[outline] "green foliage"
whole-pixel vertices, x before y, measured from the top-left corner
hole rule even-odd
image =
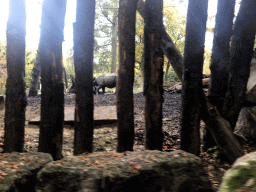
[[[186,20],[185,16],[182,16],[172,3],[167,3],[167,1],[164,1],[163,17],[163,21],[165,26],[166,32],[169,34],[178,50],[180,51],[183,56],[184,49],[185,33],[185,28]],[[142,71],[143,56],[144,42],[143,44],[144,28],[144,21],[142,17],[137,13],[136,22],[136,35],[135,39],[136,43],[135,64],[135,76],[142,76],[142,74],[141,69]],[[167,81],[179,81],[179,79],[171,66],[168,71],[167,77]],[[168,60],[165,56],[164,63],[164,72],[166,72],[167,64],[168,64]]]
[[[6,68],[6,42],[4,41],[0,41],[0,68],[3,70],[7,69]],[[5,84],[6,86],[6,81],[7,75],[3,72],[1,73],[0,74],[0,95],[4,95],[6,90]]]
[[[26,49],[25,57],[26,55],[25,62],[25,80],[27,89],[29,89],[31,82],[32,76],[32,72],[34,65],[36,61],[36,59],[37,51],[32,49],[28,49],[27,51]]]
[[[95,27],[94,54],[94,75],[97,76],[102,73],[110,73],[111,71],[111,57],[112,55],[111,44],[113,36],[112,31],[113,23],[114,19],[118,14],[118,9],[119,1],[117,0],[110,0],[112,1],[104,0],[100,0],[96,2],[95,23]]]
[[[211,73],[210,68],[210,64],[212,52],[212,49],[208,48],[205,48],[204,55],[204,59],[203,70],[203,74],[209,74]]]
[[[6,66],[6,47],[7,45],[5,41],[0,41],[0,65]]]
[[[213,157],[216,158],[218,157],[220,153],[219,152],[218,146],[214,146],[214,147],[208,149],[207,152],[213,153]]]
[[[66,57],[63,57],[63,64],[65,68],[68,80],[69,78],[70,80],[70,75],[74,75],[75,74],[74,61],[73,55],[74,51],[73,48],[70,48]]]
[[[164,25],[167,33],[169,34],[173,41],[176,47],[180,52],[183,56],[184,51],[185,39],[185,33],[186,21],[186,17],[185,15],[181,15],[178,10],[174,7],[174,4],[167,1],[164,1],[163,18]]]
[[[174,82],[179,82],[180,81],[179,78],[176,73],[172,67],[171,65],[168,71],[167,77],[167,81]]]

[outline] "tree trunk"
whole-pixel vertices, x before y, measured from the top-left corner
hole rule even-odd
[[[65,67],[63,67],[63,77],[64,75],[66,89],[68,89],[68,84],[67,75]],[[63,60],[63,57],[62,58]]]
[[[64,23],[66,8],[66,0],[44,0],[42,8],[41,31],[39,46],[41,73],[42,92],[41,99],[41,119],[40,128],[39,143],[39,147],[38,151],[41,152],[50,153],[53,157],[54,161],[62,158],[62,140],[63,136],[64,114],[64,85],[62,55],[62,43],[64,39],[63,35]]]
[[[200,132],[199,134],[200,126],[200,116],[202,96],[202,73],[204,58],[204,48],[206,27],[207,15],[208,0],[190,0],[188,6],[187,18],[186,33],[185,45],[184,54],[184,65],[182,87],[182,100],[181,123],[181,149],[196,155],[200,155]]]
[[[170,68],[170,61],[168,60],[166,68],[165,75],[164,74],[165,77],[165,81],[167,81],[169,68]]]
[[[133,99],[133,90],[134,74],[135,52],[135,28],[136,12],[137,0],[120,0],[119,3],[118,26],[119,48],[119,67],[118,71],[117,92],[117,115],[118,139],[117,150],[118,152],[129,151],[133,151],[134,135],[134,122]]]
[[[223,114],[225,118],[230,124],[232,129],[234,129],[238,118],[238,116],[243,104],[247,87],[247,84],[250,72],[250,66],[252,58],[255,36],[256,28],[256,24],[255,20],[256,16],[256,1],[252,0],[243,0],[240,7],[239,13],[238,13],[234,28],[234,34],[232,38],[230,53],[230,64],[229,75],[228,88],[224,103],[223,110]]]
[[[7,26],[7,78],[6,95],[5,118],[5,124],[4,147],[4,152],[11,152],[13,151],[22,152],[24,144],[24,137],[25,117],[26,101],[25,82],[24,78],[25,74],[25,46],[26,24],[26,15],[25,0],[9,0],[9,16]]]
[[[209,92],[209,96],[213,97],[217,97],[224,98],[227,90],[228,75],[229,55],[230,57],[229,50],[232,33],[235,1],[233,0],[225,0],[223,1],[218,1],[217,13],[216,17],[214,35],[211,62],[210,66],[211,72],[211,86]],[[223,100],[220,107],[217,107],[221,113],[222,108]],[[222,100],[220,99],[218,103]]]
[[[219,146],[221,151],[226,152],[224,151],[228,151],[227,156],[230,162],[233,163],[236,159],[238,157],[243,155],[244,154],[242,149],[239,143],[235,138],[231,139],[228,139],[230,146],[237,146],[237,149],[233,148],[228,148],[223,142],[219,142],[219,140],[225,140],[227,134],[230,138],[234,136],[231,130],[230,131],[228,127],[225,127],[229,125],[220,123],[214,125],[210,123],[212,122],[207,120],[204,116],[205,115],[212,118],[210,119],[213,121],[221,122],[224,121],[226,122],[225,119],[220,116],[217,117],[211,114],[211,112],[214,108],[214,112],[216,115],[217,111],[211,104],[204,96],[202,102],[207,104],[203,105],[202,106],[202,111],[201,113],[203,114],[202,118],[209,128],[217,141],[218,146]],[[175,46],[168,34],[164,30],[162,38],[162,43],[161,48],[163,49],[164,53],[167,57],[171,63],[171,64],[181,81],[182,79],[182,71],[183,59],[177,48]],[[145,14],[144,13],[145,3],[141,0],[139,0],[138,3],[137,9],[143,18],[144,18]],[[219,135],[219,131],[224,134]],[[159,28],[161,28],[161,26],[160,25],[164,25],[160,24],[159,24]]]
[[[145,44],[144,49],[145,58],[144,69],[145,78],[144,82],[145,106],[145,114],[146,136],[146,149],[153,150],[162,150],[163,135],[162,130],[162,121],[163,83],[163,54],[161,46],[162,29],[158,27],[163,23],[163,12],[162,14],[163,7],[163,0],[146,0],[145,11],[145,17],[144,40]]]
[[[93,110],[94,106],[93,97],[93,58],[94,36],[94,29],[95,7],[95,0],[78,0],[77,4],[76,23],[74,23],[74,54],[75,76],[76,74],[75,81],[76,105],[75,112],[75,127],[74,150],[74,155],[81,154],[85,152],[93,152]]]
[[[173,68],[177,75],[178,75],[179,79],[182,79],[182,74],[183,58],[179,51],[176,47],[171,38],[165,30],[163,23],[159,23],[159,24],[158,28],[162,29],[161,50],[162,49],[164,53],[165,54],[172,65]],[[140,15],[145,19],[145,2],[142,0],[138,0],[137,9]]]
[[[114,14],[113,17],[112,32],[112,52],[111,67],[111,73],[116,73],[116,63],[117,47],[117,18],[118,16]]]
[[[217,107],[218,111],[222,114],[223,104],[224,99],[227,89],[228,76],[229,56],[230,56],[229,51],[230,43],[231,39],[233,22],[235,1],[233,0],[227,0],[223,1],[218,1],[217,14],[216,16],[213,45],[212,52],[211,62],[210,66],[211,70],[211,85],[209,91],[209,99],[212,104]],[[204,145],[204,151],[216,145],[209,130],[207,128],[203,139]]]
[[[29,96],[36,96],[38,95],[39,79],[41,71],[39,59],[39,54],[37,51],[36,61],[33,68],[32,73],[31,86],[30,84]]]

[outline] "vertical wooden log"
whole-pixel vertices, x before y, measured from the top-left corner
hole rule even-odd
[[[4,152],[10,152],[15,151],[22,152],[24,144],[24,138],[25,116],[26,103],[25,82],[24,78],[25,74],[25,46],[26,24],[26,15],[25,0],[9,0],[9,16],[7,26],[7,75],[5,115],[5,125],[4,148]]]
[[[229,57],[230,56],[229,51],[231,36],[233,32],[232,28],[233,24],[234,13],[235,1],[233,0],[225,0],[221,1],[218,1],[217,11],[215,23],[214,35],[212,52],[210,68],[211,70],[211,81],[208,98],[213,105],[217,107],[218,111],[222,114],[223,104],[224,99],[227,89],[228,79]],[[209,130],[207,128],[203,137],[204,147],[205,152],[209,147],[210,148],[216,145],[216,144]]]
[[[190,0],[189,2],[187,16],[186,35],[184,55],[183,81],[182,84],[182,96],[181,129],[181,149],[196,155],[200,155],[200,136],[199,132],[201,115],[200,117],[201,105],[201,101],[203,101],[202,84],[202,73],[204,57],[204,47],[206,27],[208,0]]]
[[[77,5],[76,22],[74,25],[74,52],[75,78],[76,107],[75,110],[75,129],[74,152],[74,156],[85,152],[93,152],[93,109],[94,105],[93,100],[93,58],[94,36],[94,29],[95,7],[95,0],[77,0]]]
[[[146,130],[146,149],[153,150],[162,150],[163,135],[162,130],[162,108],[163,96],[162,98],[163,90],[163,52],[161,48],[161,40],[163,32],[161,26],[163,22],[163,12],[162,14],[163,6],[163,0],[146,0],[145,15],[144,42],[145,41],[144,49],[145,59],[144,73],[145,77],[144,80],[145,108]]]
[[[63,136],[64,114],[64,80],[63,76],[62,47],[62,43],[64,39],[63,33],[64,27],[64,23],[66,8],[66,0],[44,0],[42,10],[41,26],[41,30],[39,46],[41,73],[42,92],[41,99],[41,117],[39,141],[39,147],[38,151],[43,152],[50,153],[53,157],[54,161],[62,158],[62,140]]]
[[[242,1],[236,21],[234,28],[231,45],[230,52],[230,62],[229,77],[228,88],[223,107],[223,115],[226,120],[228,120],[233,130],[235,127],[238,117],[240,111],[244,101],[247,88],[247,84],[250,73],[250,66],[252,57],[255,38],[256,28],[256,24],[255,20],[256,16],[256,1],[250,0]]]
[[[119,49],[119,67],[118,71],[117,92],[117,112],[118,136],[117,152],[129,151],[133,151],[134,135],[134,125],[133,102],[133,90],[134,74],[135,52],[135,30],[136,10],[137,0],[120,0],[119,5],[118,25]]]

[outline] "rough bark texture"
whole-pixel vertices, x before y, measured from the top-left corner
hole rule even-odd
[[[95,0],[78,0],[77,4],[76,23],[74,23],[74,54],[75,76],[75,88],[76,98],[75,121],[75,127],[74,150],[74,155],[81,154],[85,152],[93,152],[93,110],[94,106],[93,97],[93,58],[94,36],[94,29],[95,7]]]
[[[200,136],[199,132],[201,115],[200,117],[202,94],[202,73],[204,57],[204,47],[206,27],[207,14],[208,0],[193,0],[189,1],[187,17],[186,34],[184,54],[184,65],[182,87],[182,100],[181,123],[181,149],[196,155],[200,155]]]
[[[233,0],[225,0],[223,1],[218,1],[217,13],[216,17],[213,44],[211,62],[210,66],[211,70],[211,85],[209,91],[209,99],[212,104],[217,107],[218,111],[222,114],[223,104],[224,99],[227,89],[228,77],[229,55],[230,57],[229,50],[231,38],[233,22],[235,1]],[[207,128],[203,139],[204,145],[204,151],[216,145],[212,136]]]
[[[26,102],[25,83],[24,79],[25,73],[25,46],[26,24],[26,17],[25,0],[9,0],[9,16],[7,26],[7,84],[6,95],[5,118],[5,125],[4,148],[4,152],[10,152],[15,151],[22,152],[24,144],[24,138],[25,116]]]
[[[225,119],[229,121],[232,129],[235,127],[237,119],[245,98],[246,88],[247,90],[247,84],[250,72],[250,65],[252,57],[253,50],[255,37],[256,28],[256,24],[255,20],[256,16],[256,1],[252,0],[244,0],[241,4],[234,28],[234,35],[232,36],[232,40],[230,52],[230,64],[229,75],[228,88],[224,103],[223,110],[223,114]]]
[[[42,93],[41,100],[41,119],[39,141],[39,152],[43,152],[50,153],[53,157],[54,160],[61,159],[62,157],[62,140],[63,136],[64,114],[64,85],[62,55],[62,43],[64,39],[63,37],[64,21],[66,9],[66,0],[59,0],[55,1],[51,0],[45,0],[42,7],[41,32],[39,47],[41,71]]]
[[[174,70],[180,79],[182,79],[182,74],[183,58],[179,51],[176,47],[171,38],[167,33],[163,25],[163,23],[159,23],[158,29],[162,29],[162,34],[161,47],[164,53],[167,57],[170,62],[171,63]],[[142,17],[144,20],[145,18],[145,3],[143,0],[139,0],[137,4],[137,10]]]
[[[145,116],[146,138],[146,149],[153,150],[162,150],[163,135],[162,130],[162,108],[163,96],[162,98],[163,90],[163,52],[161,48],[162,28],[158,28],[163,24],[163,15],[162,11],[163,7],[163,0],[147,0],[145,7],[145,17],[144,40],[145,44],[144,49],[145,58],[144,67],[144,83],[145,105]]]
[[[39,59],[39,54],[37,51],[36,61],[33,68],[32,73],[31,86],[30,84],[29,96],[37,96],[38,92],[39,78],[40,77],[41,69]]]
[[[117,150],[118,152],[129,151],[133,151],[134,135],[134,129],[133,92],[134,73],[135,53],[135,28],[136,12],[137,0],[120,0],[119,3],[118,27],[119,47],[119,65],[117,87],[117,113],[118,139]]]
[[[229,55],[230,57],[229,50],[232,33],[235,1],[233,0],[225,0],[223,1],[218,1],[217,14],[216,16],[213,45],[211,61],[210,67],[211,69],[211,84],[210,91],[209,95],[224,98],[227,90],[228,75]],[[222,106],[217,109],[222,110]],[[222,100],[221,104],[224,102]]]

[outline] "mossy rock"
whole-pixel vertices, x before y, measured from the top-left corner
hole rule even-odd
[[[245,192],[249,191],[252,192],[256,192],[256,152],[252,152],[252,153],[246,155],[236,160],[231,169],[228,170],[225,174],[223,178],[223,180],[219,190],[221,192]]]

